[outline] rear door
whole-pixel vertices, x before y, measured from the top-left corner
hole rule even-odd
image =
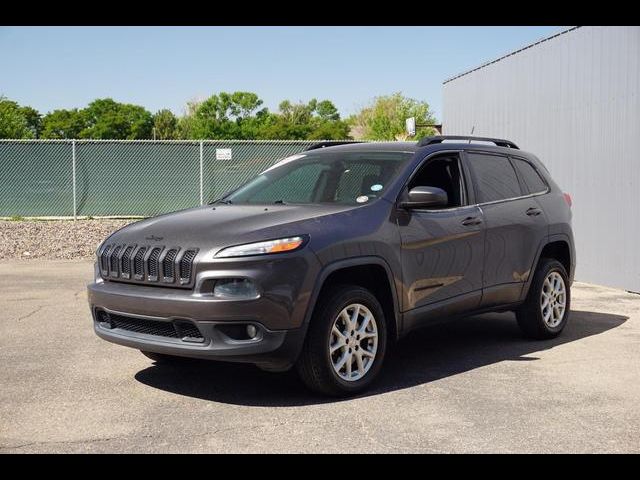
[[[532,273],[533,264],[539,247],[547,235],[547,222],[544,212],[517,173],[509,156],[469,150],[465,156],[473,181],[476,201],[482,211],[486,229],[484,255],[482,307],[487,307],[512,303],[519,300],[524,284]]]

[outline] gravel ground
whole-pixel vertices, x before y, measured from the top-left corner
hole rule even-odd
[[[0,220],[0,260],[11,259],[31,259],[35,258],[64,259],[91,258],[99,245],[110,233],[136,220],[132,219],[95,220],[64,220],[42,221],[31,220],[23,221],[12,221]]]

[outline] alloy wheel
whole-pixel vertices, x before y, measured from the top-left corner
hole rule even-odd
[[[357,381],[364,377],[374,363],[378,346],[378,330],[376,321],[371,311],[365,305],[355,303],[347,306],[340,312],[334,321],[328,347],[333,368],[340,378],[346,381]]]

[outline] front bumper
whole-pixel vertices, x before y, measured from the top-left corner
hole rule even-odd
[[[95,282],[88,285],[88,297],[93,319],[95,334],[108,341],[141,350],[171,355],[208,359],[254,363],[263,368],[273,370],[286,370],[293,365],[301,349],[305,332],[304,319],[310,291],[316,265],[299,257],[275,261],[264,259],[257,262],[218,265],[200,269],[194,290],[132,284],[103,280],[96,265]],[[203,290],[209,279],[228,276],[250,278],[259,286],[260,297],[249,300],[220,300]],[[158,325],[160,332],[172,331],[171,325],[190,325],[198,329],[201,339],[183,338],[179,335],[169,336],[145,328],[120,328],[116,323],[104,322],[105,316],[127,317],[132,323],[139,319],[142,324]],[[249,324],[255,326],[259,332],[254,338],[238,339],[226,334],[230,325],[245,326]],[[291,268],[292,264],[311,268]]]
[[[259,331],[255,338],[246,340],[236,340],[226,335],[220,327],[227,327],[230,322],[217,322],[207,321],[193,322],[202,336],[201,340],[174,338],[118,328],[109,328],[101,319],[105,313],[161,323],[169,324],[175,321],[185,322],[184,316],[178,319],[132,315],[97,307],[92,309],[94,322],[94,331],[102,339],[121,345],[146,351],[178,356],[205,359],[253,363],[265,369],[274,370],[286,370],[293,365],[303,338],[302,329],[286,331],[271,331],[252,321]]]

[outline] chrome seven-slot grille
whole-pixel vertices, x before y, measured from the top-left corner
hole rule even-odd
[[[184,249],[180,247],[148,246],[108,244],[104,246],[98,254],[98,259],[102,276],[106,279],[139,283],[153,282],[167,286],[174,286],[187,287],[192,285],[193,263],[197,253],[197,249],[193,248]]]

